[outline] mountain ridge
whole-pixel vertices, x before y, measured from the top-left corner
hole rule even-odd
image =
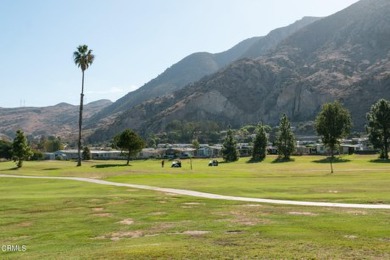
[[[144,85],[140,88],[127,94],[89,120],[87,124],[90,129],[96,126],[101,119],[104,119],[104,123],[107,123],[108,117],[113,119],[121,113],[147,100],[165,95],[181,89],[190,83],[195,82],[206,76],[216,72],[236,60],[242,59],[249,55],[258,57],[264,54],[272,48],[274,44],[283,40],[288,36],[303,27],[322,18],[312,17],[305,17],[290,25],[273,30],[265,36],[254,37],[244,40],[227,50],[219,53],[198,52],[189,55],[165,70],[164,72]],[[256,45],[256,51],[253,50]]]
[[[390,41],[390,2],[383,0],[362,0],[339,12],[313,22],[297,31],[282,41],[263,56],[255,59],[243,59],[236,61],[219,71],[166,96],[147,101],[123,113],[110,127],[116,131],[126,127],[134,128],[146,135],[151,132],[164,131],[165,126],[172,120],[212,120],[224,125],[239,126],[243,124],[263,122],[269,124],[276,124],[281,114],[285,113],[294,122],[313,120],[324,102],[339,100],[351,111],[355,127],[362,130],[365,122],[365,114],[377,99],[390,96],[390,46],[385,43]]]
[[[2,123],[0,126],[0,133],[12,138],[17,130],[21,129],[28,135],[34,135],[58,136],[62,138],[71,138],[75,136],[78,123],[79,106],[72,105],[64,102],[62,102],[52,106],[38,107],[0,108],[0,120]],[[87,119],[99,111],[113,103],[109,100],[98,100],[84,105],[84,110],[83,117]]]

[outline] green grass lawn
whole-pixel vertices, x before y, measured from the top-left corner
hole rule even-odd
[[[0,209],[0,240],[1,244],[0,259],[131,259],[251,259],[256,258],[279,259],[390,259],[390,211],[271,205],[203,199],[120,187],[113,187],[73,181],[38,179],[20,179],[0,178],[0,195],[2,203]],[[11,162],[0,163],[0,174],[48,176],[76,176],[100,178],[112,181],[142,184],[195,190],[228,195],[318,201],[365,203],[390,203],[390,164],[372,162],[376,157],[364,156],[343,157],[343,162],[334,164],[335,174],[329,174],[329,164],[320,162],[324,157],[295,157],[293,162],[275,163],[273,156],[258,164],[251,164],[242,159],[238,163],[221,164],[217,167],[207,167],[208,160],[193,160],[193,167],[191,171],[189,161],[184,161],[181,169],[169,168],[168,161],[162,169],[159,160],[133,161],[131,166],[123,166],[124,162],[113,161],[85,162],[82,167],[75,167],[75,162],[25,162],[23,169],[14,170]],[[24,245],[27,250],[18,252],[5,252],[4,245]]]

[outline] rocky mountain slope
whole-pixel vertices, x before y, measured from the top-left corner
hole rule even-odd
[[[314,17],[304,17],[304,18],[288,26],[271,31],[268,35],[261,37],[255,37],[244,40],[227,51],[215,54],[204,52],[195,53],[186,57],[166,70],[160,75],[137,90],[129,93],[90,119],[88,124],[92,129],[98,124],[105,125],[110,118],[113,119],[119,114],[147,100],[165,95],[181,89],[190,83],[195,82],[208,75],[215,73],[229,64],[237,60],[244,58],[257,58],[273,48],[279,43],[298,30],[315,21],[321,19]]]
[[[313,120],[324,102],[339,100],[351,111],[356,128],[363,130],[365,114],[371,105],[380,98],[390,98],[390,5],[390,0],[362,0],[361,1],[335,14],[312,23],[295,32],[266,54],[257,59],[242,59],[203,79],[171,94],[144,102],[120,115],[113,124],[97,133],[117,131],[128,126],[144,133],[163,130],[167,123],[175,119],[192,121],[213,120],[225,125],[238,126],[247,123],[255,123],[262,121],[268,124],[276,124],[281,114],[286,113],[293,122]]]
[[[306,17],[289,26],[275,30],[263,37],[254,37],[243,41],[225,52],[214,54],[204,52],[191,54],[169,68],[156,78],[152,80],[139,89],[129,93],[114,103],[106,100],[91,103],[85,106],[83,115],[84,121],[84,136],[87,136],[97,129],[104,129],[111,126],[115,118],[123,112],[152,98],[160,97],[181,89],[190,83],[197,81],[206,75],[214,73],[236,60],[246,57],[257,57],[262,55],[294,32],[320,18]],[[72,138],[77,133],[78,121],[78,106],[74,106],[64,103],[53,106],[43,107],[0,108],[0,134],[4,137],[12,138],[16,130],[20,129],[24,130],[26,134],[33,135],[52,135],[59,136],[66,139]],[[107,138],[111,138],[117,128],[113,127],[107,134]],[[126,126],[122,125],[119,130]]]
[[[64,138],[71,138],[72,136],[76,136],[78,127],[79,106],[76,106],[65,103],[61,103],[54,106],[44,107],[31,107],[9,108],[0,108],[0,133],[13,138],[17,129],[22,129],[26,134],[36,136],[36,135],[57,136]],[[108,100],[100,100],[84,105],[83,118],[87,119],[113,103]]]

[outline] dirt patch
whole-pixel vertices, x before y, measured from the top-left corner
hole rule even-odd
[[[93,216],[100,217],[111,217],[112,215],[112,213],[96,213],[98,214],[93,214]]]
[[[129,200],[117,200],[119,201],[114,201],[107,204],[111,205],[119,205],[128,204],[129,202]]]
[[[113,241],[117,241],[123,238],[138,238],[144,236],[143,232],[141,231],[118,231],[120,232],[115,232],[105,235],[92,238],[94,240],[96,240],[109,239]]]
[[[186,203],[182,203],[181,209],[182,208],[189,209],[194,208],[200,205],[205,205],[205,203],[192,202],[188,202]]]
[[[348,210],[347,213],[355,215],[367,215],[367,211],[361,210]]]
[[[248,226],[254,226],[260,224],[268,224],[272,223],[269,220],[256,217],[259,214],[255,214],[257,213],[257,209],[256,208],[256,212],[252,212],[252,208],[253,210],[255,208],[250,207],[251,210],[248,211],[243,210],[239,211],[231,211],[230,214],[235,218],[227,220],[233,223]]]
[[[343,237],[349,239],[353,240],[359,238],[357,236],[353,235],[346,235]]]
[[[289,215],[293,215],[306,216],[318,216],[318,214],[310,212],[288,212]]]
[[[249,207],[251,208],[258,207],[264,207],[262,205],[258,204],[246,204],[241,206],[245,207]]]
[[[104,210],[104,208],[100,207],[96,208],[92,208],[92,211],[96,212],[100,212]]]
[[[89,201],[89,202],[94,203],[101,203],[104,201],[101,199],[92,199],[90,200]]]
[[[245,232],[242,230],[229,230],[224,233],[229,234],[241,234]]]
[[[242,217],[240,218],[238,218],[232,221],[234,223],[243,225],[248,226],[254,226],[260,223],[260,222],[254,219]]]
[[[113,241],[117,241],[123,238],[138,238],[143,236],[143,232],[141,231],[126,231],[124,232],[115,232],[110,234],[110,239]]]
[[[205,203],[193,202],[186,202],[188,203],[183,203],[183,205],[205,205]]]
[[[125,225],[132,225],[134,222],[134,220],[130,218],[126,219],[125,219],[117,223],[119,223]]]
[[[32,224],[34,223],[30,222],[26,221],[28,222],[22,222],[16,225],[19,227],[28,227],[32,226]]]
[[[183,234],[193,236],[199,236],[204,235],[210,233],[210,231],[200,231],[194,230],[196,231],[185,231],[180,234]]]
[[[167,213],[165,212],[153,212],[148,215],[153,216],[158,216],[167,215]]]
[[[31,239],[31,236],[20,236],[16,237],[10,237],[9,240],[12,241],[14,241],[27,240]]]

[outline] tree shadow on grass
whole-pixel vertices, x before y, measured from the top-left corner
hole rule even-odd
[[[352,161],[349,159],[347,159],[336,157],[334,159],[333,157],[332,163],[346,163]],[[327,164],[331,162],[331,157],[326,157],[326,158],[319,160],[314,160],[311,162],[318,163],[327,163]]]
[[[390,163],[390,158],[389,160],[383,159],[378,159],[380,158],[376,159],[370,160],[371,163],[386,163],[384,164]]]
[[[19,169],[19,168],[15,166],[15,167],[10,168],[8,169],[4,169],[0,170],[1,171],[11,171],[9,170],[15,171]]]
[[[284,163],[293,162],[296,160],[293,158],[286,159],[284,158],[279,158],[279,157],[275,159],[270,163],[276,164],[277,163]]]
[[[125,163],[123,164],[102,164],[91,166],[91,167],[100,169],[101,168],[106,168],[121,167],[131,166],[132,165],[128,165]]]
[[[259,163],[263,162],[265,158],[261,159],[256,159],[252,158],[247,161],[245,162],[249,164],[254,163]]]

